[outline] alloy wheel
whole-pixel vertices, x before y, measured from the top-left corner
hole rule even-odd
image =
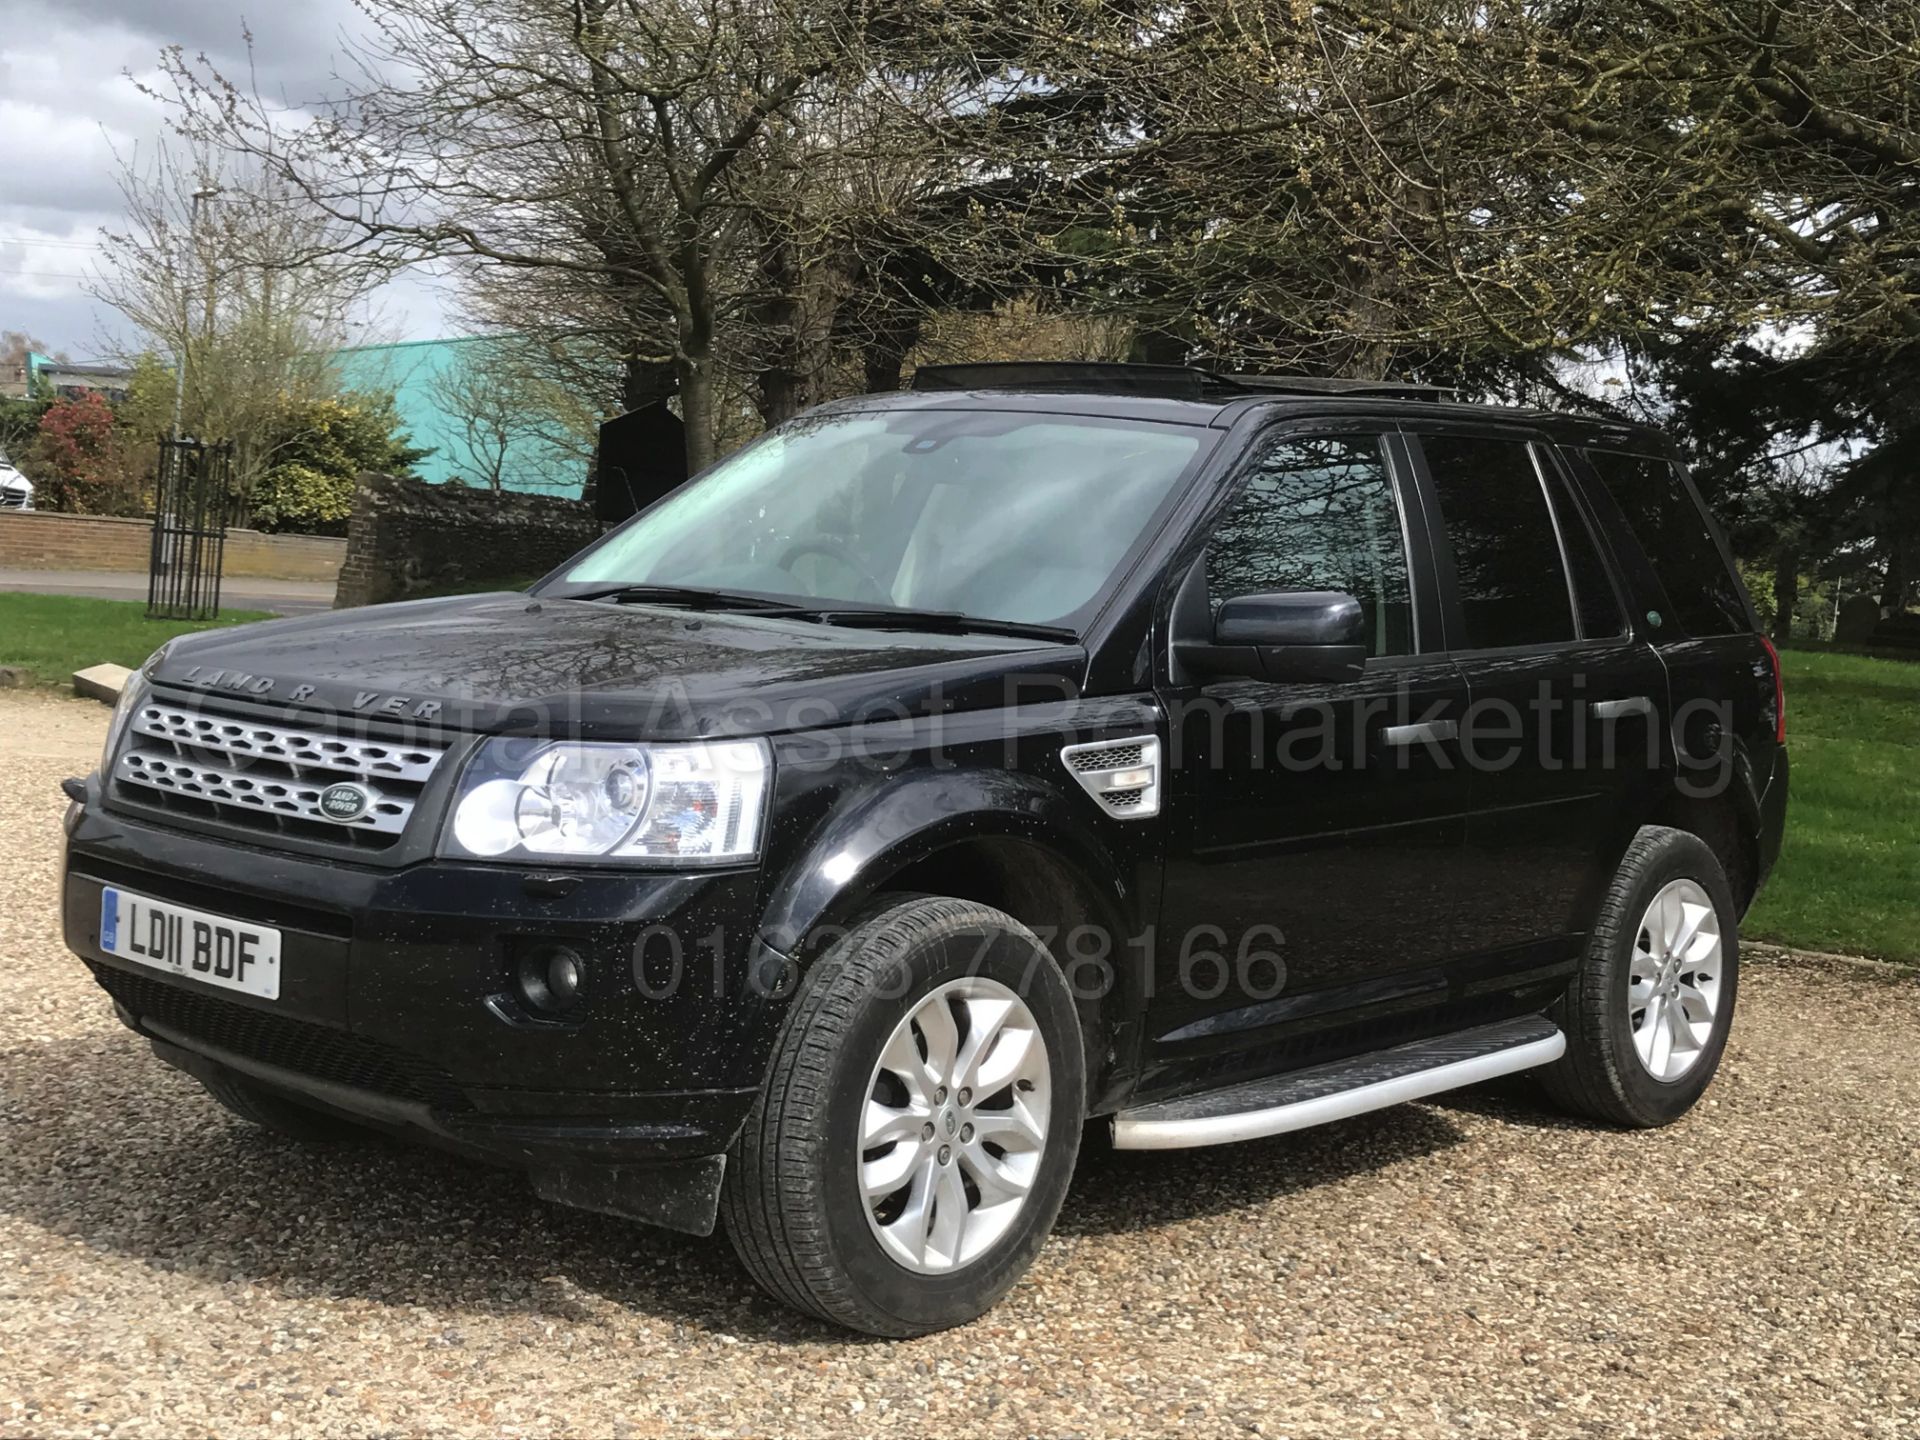
[[[1661,1082],[1676,1082],[1698,1063],[1710,1042],[1721,1001],[1723,946],[1718,917],[1710,897],[1698,883],[1685,878],[1670,882],[1654,896],[1639,924],[1629,970],[1628,1016],[1635,1053],[1647,1072]]]
[[[1052,1098],[1047,1046],[1034,1016],[1018,993],[991,978],[971,977],[942,984],[920,999],[894,1029],[873,1071],[862,1116],[857,1165],[869,1225],[891,1259],[917,1274],[952,1271],[981,1257],[1007,1232],[1026,1204],[1042,1163]]]

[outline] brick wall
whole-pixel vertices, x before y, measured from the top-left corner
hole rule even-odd
[[[28,512],[0,511],[0,568],[145,572],[149,563],[152,527],[150,520],[62,515],[44,511]]]
[[[0,567],[35,570],[85,570],[145,573],[150,565],[152,527],[151,519],[70,515],[44,511],[24,512],[0,511]],[[346,551],[346,541],[338,538],[271,534],[235,528],[227,533],[222,574],[228,579],[239,577],[320,582],[336,582]]]
[[[590,506],[581,501],[521,492],[496,492],[365,473],[358,484],[335,600],[336,608],[390,601],[504,577],[535,577],[553,568],[602,532]]]

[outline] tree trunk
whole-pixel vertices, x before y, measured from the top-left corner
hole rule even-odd
[[[758,409],[764,424],[771,429],[806,408],[805,387],[801,378],[792,368],[776,362],[761,370],[758,382]]]
[[[683,354],[675,358],[675,372],[685,433],[685,448],[688,474],[696,474],[710,464],[714,457],[714,383],[711,356]]]
[[[1909,582],[1906,561],[1905,545],[1896,540],[1889,545],[1886,570],[1881,599],[1881,607],[1884,614],[1894,615],[1904,612]]]
[[[875,326],[862,348],[862,360],[866,393],[896,392],[900,388],[906,356],[919,339],[922,322],[922,311],[903,307]]]
[[[862,354],[865,393],[882,393],[900,390],[905,357],[905,351],[894,346],[875,343],[865,347]]]
[[[757,376],[756,404],[765,425],[777,426],[822,399],[822,379],[831,361],[833,327],[858,272],[858,258],[843,249],[807,255],[792,240],[780,235],[764,246],[761,257],[762,280],[770,296],[756,314],[766,363]]]
[[[1772,638],[1782,644],[1791,638],[1793,618],[1799,595],[1799,555],[1797,551],[1785,551],[1776,556],[1773,583],[1774,617],[1772,627]]]
[[[763,424],[771,429],[806,408],[805,381],[800,364],[806,325],[804,288],[806,280],[790,239],[777,233],[761,247],[760,271],[767,298],[755,308],[755,320],[760,331],[759,348],[765,360],[756,377],[755,402]]]
[[[715,449],[715,365],[713,349],[716,317],[706,257],[699,238],[684,218],[677,267],[685,302],[678,316],[674,362],[678,395],[680,399],[688,475],[695,475],[712,463]]]

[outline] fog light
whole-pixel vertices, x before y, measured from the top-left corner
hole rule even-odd
[[[520,961],[518,981],[521,998],[530,1008],[541,1013],[556,1014],[569,1010],[578,1002],[584,981],[584,959],[576,952],[564,946],[545,946],[528,952]]]

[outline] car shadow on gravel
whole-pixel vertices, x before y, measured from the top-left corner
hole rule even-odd
[[[0,1173],[0,1211],[97,1250],[216,1284],[262,1284],[292,1295],[596,1325],[618,1325],[627,1310],[649,1313],[691,1330],[780,1342],[849,1342],[853,1337],[790,1313],[752,1286],[720,1234],[705,1240],[540,1202],[520,1175],[371,1135],[365,1141],[320,1147],[283,1141],[228,1116],[191,1080],[150,1057],[135,1037],[97,1034],[0,1053],[0,1138],[11,1157]],[[1220,1149],[1167,1154],[1116,1153],[1098,1144],[1087,1145],[1058,1229],[1079,1236],[1123,1233],[1257,1205],[1455,1145],[1462,1132],[1439,1111],[1403,1106],[1324,1130]],[[462,1344],[457,1325],[422,1340],[450,1346]]]
[[[1557,1109],[1546,1099],[1534,1077],[1523,1073],[1432,1097],[1426,1103],[1448,1112],[1476,1115],[1519,1128],[1541,1130],[1603,1132],[1616,1128]]]
[[[586,1324],[618,1324],[623,1310],[645,1311],[691,1329],[790,1341],[845,1336],[766,1301],[738,1266],[723,1236],[701,1239],[539,1201],[522,1175],[376,1135],[328,1146],[280,1140],[231,1116],[190,1079],[150,1056],[136,1036],[113,1034],[52,1043],[0,1055],[0,1139],[11,1153],[0,1173],[0,1210],[99,1250],[207,1281],[275,1286],[288,1294]],[[455,1334],[424,1338],[457,1345]]]
[[[1092,1133],[1084,1142],[1073,1185],[1055,1230],[1062,1234],[1091,1235],[1119,1233],[1245,1209],[1446,1150],[1466,1139],[1461,1129],[1440,1112],[1417,1106],[1401,1106],[1315,1129],[1227,1146],[1165,1152],[1116,1151]]]

